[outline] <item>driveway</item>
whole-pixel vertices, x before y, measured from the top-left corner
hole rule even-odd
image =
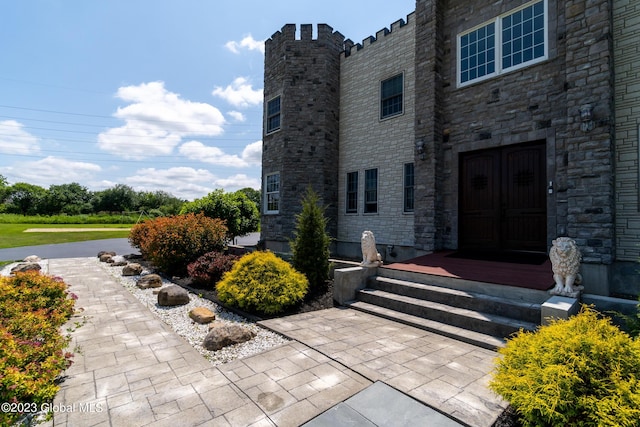
[[[36,255],[43,259],[68,258],[79,258],[84,257],[97,256],[99,251],[113,251],[120,255],[135,254],[139,254],[139,250],[130,245],[127,238],[114,238],[79,242],[20,247],[14,248],[0,249],[0,260],[21,260],[30,255]]]
[[[117,255],[140,254],[139,250],[130,245],[127,238],[117,238],[113,239],[105,239],[80,242],[21,247],[4,249],[0,249],[0,261],[14,260],[21,260],[30,255],[36,255],[43,259],[68,258],[77,258],[95,256],[101,251],[114,251]],[[236,244],[247,246],[255,245],[258,241],[260,237],[260,233],[252,233],[235,239]]]

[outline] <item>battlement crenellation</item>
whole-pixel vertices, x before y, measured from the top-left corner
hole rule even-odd
[[[385,27],[378,31],[377,31],[375,36],[370,36],[363,39],[362,43],[355,43],[349,39],[345,40],[345,48],[343,54],[344,57],[348,57],[355,53],[364,49],[368,46],[373,44],[377,41],[388,36],[396,33],[414,19],[415,12],[412,12],[407,15],[406,20],[402,19],[399,19],[391,24],[390,29]]]

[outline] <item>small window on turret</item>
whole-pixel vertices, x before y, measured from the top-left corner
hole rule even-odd
[[[267,103],[266,120],[266,133],[268,134],[276,131],[281,128],[281,100],[280,95]]]

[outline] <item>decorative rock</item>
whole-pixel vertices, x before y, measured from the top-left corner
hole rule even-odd
[[[162,287],[162,278],[157,274],[148,274],[139,278],[136,283],[136,286],[141,289],[158,288]]]
[[[30,255],[32,256],[28,256],[22,261],[29,263],[36,263],[42,260],[41,259],[41,258],[36,255]]]
[[[203,307],[197,307],[192,309],[189,313],[189,317],[194,321],[201,324],[206,324],[210,323],[215,319],[215,315],[212,311],[207,308]]]
[[[32,271],[40,271],[42,267],[37,263],[20,263],[11,269],[11,274],[18,273],[20,273]]]
[[[107,263],[111,261],[113,256],[114,255],[112,255],[108,253],[104,253],[98,257],[100,261],[101,262],[105,262]]]
[[[133,276],[142,274],[143,268],[140,264],[136,263],[130,263],[125,266],[124,267],[122,273],[123,276]]]
[[[181,287],[177,285],[170,285],[160,290],[158,294],[158,305],[163,306],[170,306],[183,305],[189,303],[190,299],[187,291]]]
[[[98,258],[100,258],[104,255],[116,256],[116,252],[110,251],[100,251],[97,255]]]
[[[255,337],[255,333],[239,325],[233,324],[228,325],[226,324],[212,324],[210,331],[205,338],[202,345],[206,349],[212,351],[216,351],[228,346],[244,342],[249,340]]]
[[[119,256],[115,255],[117,256],[113,256],[110,261],[106,261],[112,265],[110,266],[125,266],[129,263],[128,262],[123,256]]]

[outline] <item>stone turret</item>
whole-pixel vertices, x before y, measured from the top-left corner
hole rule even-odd
[[[328,234],[335,237],[337,232],[338,176],[338,151],[340,88],[340,55],[344,48],[344,37],[326,24],[317,25],[317,37],[313,38],[313,25],[300,25],[300,39],[296,38],[296,24],[287,24],[265,42],[265,66],[264,89],[265,120],[263,134],[262,187],[263,191],[262,238],[268,248],[278,252],[288,252],[288,239],[293,238],[295,217],[301,210],[301,200],[307,187],[311,186],[327,207],[326,214],[329,220]],[[269,105],[276,107],[279,96],[279,117],[274,117],[278,126],[267,125],[270,116]],[[272,201],[278,199],[278,204],[267,206],[267,193],[271,193]]]

